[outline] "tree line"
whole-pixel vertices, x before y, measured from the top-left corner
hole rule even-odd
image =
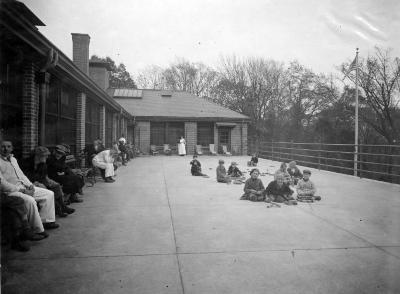
[[[181,58],[164,68],[154,65],[148,67],[132,79],[133,85],[145,89],[165,89],[186,91],[251,117],[249,129],[249,139],[256,144],[262,141],[280,141],[338,143],[354,143],[355,83],[355,71],[348,73],[350,62],[345,62],[337,67],[337,75],[316,73],[297,61],[293,61],[287,64],[271,59],[256,57],[239,58],[235,56],[221,57],[218,67],[214,68],[202,63],[197,63]],[[400,111],[399,106],[400,96],[400,58],[391,56],[391,50],[376,48],[372,55],[359,59],[359,110],[360,144],[398,144],[400,137]]]

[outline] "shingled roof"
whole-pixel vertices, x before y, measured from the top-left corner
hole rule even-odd
[[[184,91],[155,90],[141,89],[143,90],[121,89],[109,89],[108,92],[115,100],[133,116],[137,119],[179,119],[202,120],[211,120],[234,121],[243,120],[248,121],[249,117],[236,112]]]

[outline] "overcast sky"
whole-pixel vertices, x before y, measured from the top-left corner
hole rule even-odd
[[[286,62],[296,59],[317,72],[336,72],[335,66],[354,58],[356,46],[360,48],[360,57],[373,53],[374,46],[393,48],[393,55],[400,56],[400,1],[396,0],[245,0],[238,1],[230,0],[75,0],[62,1],[58,0],[22,0],[47,26],[38,28],[49,40],[70,57],[72,56],[72,46],[71,33],[86,33],[91,36],[90,55],[109,56],[117,62],[124,62],[129,72],[134,74],[149,65],[167,66],[178,57],[183,57],[192,61],[217,66],[221,55],[236,55],[240,57],[255,56],[264,57]]]

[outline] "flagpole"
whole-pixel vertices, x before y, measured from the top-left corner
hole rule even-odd
[[[355,92],[355,129],[354,156],[354,176],[358,176],[358,146],[359,128],[358,124],[359,120],[359,113],[358,84],[358,60],[359,48],[356,48],[356,79],[355,83],[356,87]]]

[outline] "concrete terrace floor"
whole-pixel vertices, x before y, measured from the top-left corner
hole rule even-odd
[[[400,186],[312,169],[312,180],[317,183],[322,202],[267,209],[265,204],[239,201],[244,185],[219,184],[214,180],[218,157],[200,156],[204,172],[210,174],[210,178],[192,177],[189,172],[191,157],[161,156],[139,157],[118,171],[117,181],[113,184],[99,182],[93,187],[85,188],[85,202],[73,205],[78,211],[65,219],[57,219],[62,228],[50,232],[48,239],[33,244],[29,253],[6,251],[3,255],[3,293],[150,293],[207,293],[400,293]],[[259,167],[262,172],[274,172],[280,163],[261,159]],[[237,161],[241,170],[247,170],[246,163],[248,157],[225,157],[227,167],[231,160]],[[273,177],[260,177],[266,186]]]

